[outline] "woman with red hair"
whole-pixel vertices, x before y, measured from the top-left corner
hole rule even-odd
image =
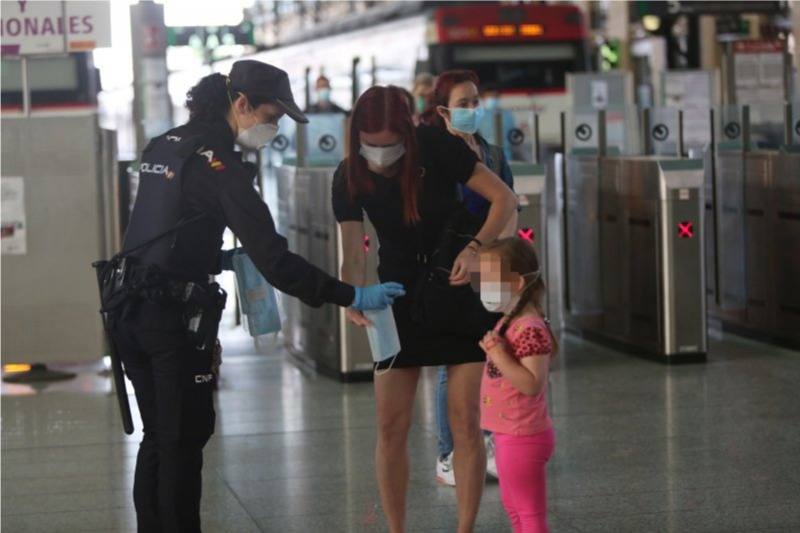
[[[479,90],[479,79],[476,73],[470,70],[450,70],[442,73],[437,77],[432,96],[432,105],[422,116],[422,122],[439,128],[463,140],[485,165],[495,172],[513,191],[513,176],[502,148],[491,144],[478,132],[483,116]],[[447,393],[448,373],[445,367],[440,367],[436,398],[439,454],[436,465],[436,480],[443,484],[456,485],[452,467],[453,441],[447,414]],[[476,192],[461,186],[464,205],[472,214],[483,219],[488,215],[489,202]],[[494,477],[498,477],[492,435],[487,433],[485,441],[487,453],[487,472]],[[501,237],[513,236],[517,228],[517,217],[513,216]]]
[[[516,209],[516,198],[510,189],[478,159],[477,155],[460,139],[432,126],[414,126],[406,93],[400,88],[375,86],[363,93],[352,110],[347,157],[336,171],[333,184],[333,209],[341,230],[344,253],[342,279],[361,286],[366,282],[366,256],[363,244],[363,215],[367,214],[380,239],[378,276],[406,284],[407,296],[396,300],[393,311],[402,350],[392,359],[376,363],[375,388],[378,429],[376,469],[383,507],[391,533],[401,533],[405,526],[405,505],[409,474],[407,443],[420,367],[447,365],[450,382],[448,404],[455,449],[454,462],[460,533],[472,531],[481,498],[486,462],[479,417],[479,389],[485,356],[477,343],[496,317],[481,308],[481,320],[472,321],[455,330],[439,330],[420,321],[413,311],[420,296],[417,291],[421,275],[427,271],[427,262],[440,245],[448,222],[462,206],[457,184],[462,184],[486,198],[490,205],[484,224],[465,248],[459,252],[449,273],[449,283],[454,286],[468,285],[480,245],[496,240]],[[348,320],[363,326],[370,323],[361,313],[347,311]]]

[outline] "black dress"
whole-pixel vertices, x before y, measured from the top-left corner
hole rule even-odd
[[[411,311],[414,289],[423,267],[418,260],[420,248],[428,255],[436,248],[448,219],[461,202],[457,184],[467,182],[479,160],[474,152],[460,139],[437,128],[421,125],[416,130],[421,170],[421,185],[418,204],[422,221],[415,227],[404,224],[402,195],[398,178],[369,173],[373,183],[372,193],[359,193],[352,202],[347,189],[344,165],[340,164],[335,173],[332,190],[333,211],[338,222],[362,221],[365,210],[380,240],[378,275],[381,282],[394,281],[405,284],[407,295],[395,301],[393,309],[402,348],[393,364],[394,368],[458,364],[485,361],[485,355],[477,343],[496,320],[496,315],[486,311],[486,328],[466,327],[461,335],[434,333],[411,319]],[[377,366],[388,366],[391,359]]]

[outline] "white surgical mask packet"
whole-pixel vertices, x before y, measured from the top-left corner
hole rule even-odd
[[[381,310],[367,310],[362,313],[372,322],[372,325],[366,327],[372,357],[374,362],[380,363],[388,359],[393,358],[391,363],[387,369],[381,372],[375,371],[376,375],[384,373],[391,369],[397,356],[401,350],[401,345],[391,305]]]

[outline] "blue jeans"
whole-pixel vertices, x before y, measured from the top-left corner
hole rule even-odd
[[[453,438],[448,419],[447,382],[447,366],[440,366],[438,370],[438,379],[436,395],[436,414],[438,429],[438,448],[439,456],[443,457],[451,453],[454,449]]]
[[[448,416],[447,383],[448,377],[447,370],[447,366],[440,366],[438,370],[438,378],[436,396],[436,414],[438,429],[438,447],[439,457],[443,457],[450,454],[454,449],[453,438],[449,423]],[[484,436],[489,436],[492,432],[484,430],[483,432]]]

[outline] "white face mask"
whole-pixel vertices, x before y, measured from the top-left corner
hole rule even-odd
[[[405,153],[405,146],[402,142],[393,145],[382,147],[370,146],[362,144],[359,153],[368,161],[377,167],[382,168],[390,166],[401,158]]]
[[[271,142],[276,136],[278,132],[278,126],[271,123],[259,123],[243,130],[238,135],[236,141],[242,147],[254,150],[257,150]]]
[[[532,278],[522,289],[518,294],[514,292],[510,283],[506,282],[481,282],[480,287],[480,297],[483,304],[486,309],[491,312],[507,314],[514,308],[519,300],[520,295],[529,287],[539,279],[540,272],[536,271],[522,276]]]
[[[483,304],[486,309],[491,312],[502,313],[508,312],[513,307],[512,302],[514,299],[514,295],[510,288],[510,284],[501,282],[482,282],[480,285],[480,297]]]

